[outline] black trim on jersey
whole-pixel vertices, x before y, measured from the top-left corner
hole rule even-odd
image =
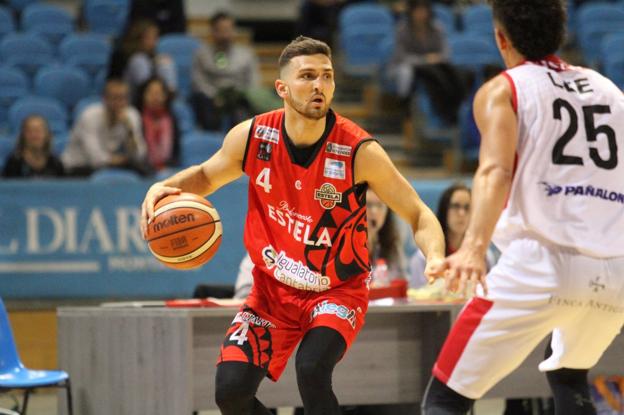
[[[357,152],[361,145],[367,142],[372,141],[378,142],[379,141],[371,137],[368,138],[362,139],[361,141],[357,143],[353,151],[351,164],[352,168],[351,167],[352,177],[352,182],[354,186],[356,185],[355,180],[355,164],[356,156]]]
[[[286,130],[285,122],[286,118],[285,113],[282,122],[282,134],[284,139],[284,143],[292,163],[308,169],[322,148],[325,142],[336,122],[336,117],[334,112],[330,109],[326,116],[326,123],[324,132],[317,142],[310,146],[298,147],[293,143]]]
[[[247,138],[246,146],[245,147],[243,159],[242,164],[242,170],[244,173],[245,169],[245,166],[249,148],[252,135],[252,132],[254,128],[256,117],[254,116],[251,121],[251,123]]]

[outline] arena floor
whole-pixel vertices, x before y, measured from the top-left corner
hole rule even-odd
[[[28,411],[28,415],[57,415],[57,403],[55,393],[47,390],[31,395],[29,402]],[[502,415],[504,407],[504,402],[499,399],[486,400],[478,401],[475,408],[475,415]],[[12,408],[14,400],[9,397],[5,394],[0,395],[0,408]],[[280,408],[277,415],[292,415],[294,409],[290,408]],[[219,411],[202,411],[198,415],[220,415]]]

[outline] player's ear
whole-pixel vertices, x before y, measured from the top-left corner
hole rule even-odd
[[[495,27],[495,32],[496,40],[501,50],[505,50],[509,49],[510,44],[508,39],[506,35],[503,30],[502,31],[499,27]]]
[[[278,79],[275,82],[275,88],[277,93],[279,97],[283,99],[287,97],[288,95],[288,88],[286,84],[282,80]]]

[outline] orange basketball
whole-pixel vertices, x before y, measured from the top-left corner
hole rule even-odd
[[[178,195],[171,195],[162,199],[156,204],[153,221],[148,225],[147,234],[147,240],[150,251],[161,262],[169,267],[177,269],[187,269],[196,268],[206,263],[214,256],[220,245],[222,237],[222,224],[217,211],[210,202],[199,196],[189,193],[182,193]]]

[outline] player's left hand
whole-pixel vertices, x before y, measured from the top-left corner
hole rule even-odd
[[[467,248],[461,248],[456,252],[445,259],[446,269],[446,273],[445,277],[447,290],[458,294],[462,296],[467,296],[467,290],[470,289],[474,295],[479,284],[483,287],[483,292],[487,297],[486,270],[485,254],[475,250]]]
[[[433,283],[436,279],[444,277],[447,266],[445,259],[441,257],[442,258],[435,258],[427,259],[424,274],[428,282],[429,283]]]

